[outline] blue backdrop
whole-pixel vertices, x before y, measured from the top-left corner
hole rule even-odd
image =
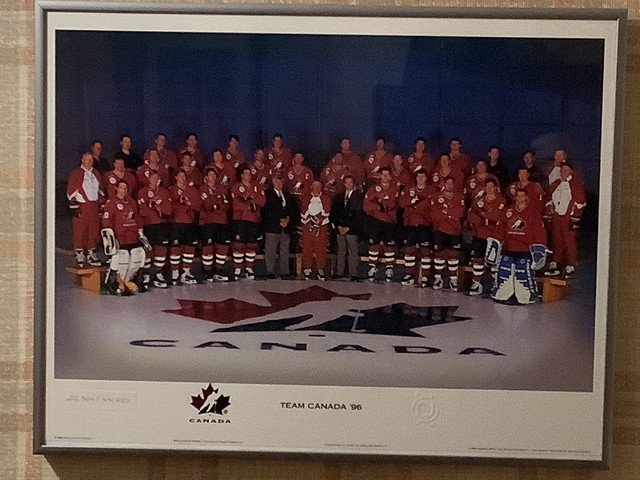
[[[416,136],[424,136],[432,154],[445,149],[451,136],[458,136],[474,159],[484,156],[491,145],[500,145],[505,162],[512,167],[530,146],[538,149],[538,162],[544,166],[555,148],[562,145],[582,171],[588,187],[597,187],[601,125],[603,42],[599,40],[440,38],[414,37],[206,34],[66,31],[57,33],[56,70],[56,127],[57,177],[66,178],[94,137],[104,141],[106,159],[112,159],[122,133],[130,134],[138,154],[153,145],[154,134],[164,131],[171,149],[181,147],[188,132],[198,133],[200,146],[208,156],[214,148],[225,146],[228,134],[240,135],[242,149],[249,155],[255,147],[269,145],[272,133],[280,132],[291,149],[303,151],[310,166],[317,171],[338,147],[341,136],[350,136],[353,149],[362,154],[371,150],[377,134],[386,136],[392,150],[405,154],[411,151]]]

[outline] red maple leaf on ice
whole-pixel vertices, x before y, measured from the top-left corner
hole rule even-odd
[[[178,299],[181,309],[163,310],[165,312],[204,320],[221,324],[231,324],[245,319],[259,317],[286,310],[308,302],[328,301],[335,297],[348,298],[355,300],[367,300],[371,297],[371,293],[345,295],[339,294],[319,286],[312,286],[290,293],[283,293],[259,291],[262,296],[271,303],[268,307],[233,298],[226,299],[222,301],[209,301]]]

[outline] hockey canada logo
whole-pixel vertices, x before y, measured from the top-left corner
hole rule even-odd
[[[198,410],[199,415],[209,414],[220,415],[225,415],[230,404],[230,396],[224,396],[221,392],[218,396],[219,390],[214,388],[210,382],[206,389],[202,389],[202,394],[197,396],[191,396],[191,405]]]
[[[315,322],[311,319],[315,316],[312,312],[260,321],[260,317],[277,313],[311,302],[328,302],[335,298],[350,299],[356,301],[370,300],[371,293],[349,294],[340,294],[319,286],[311,286],[291,293],[259,292],[267,301],[268,305],[257,304],[234,298],[218,301],[177,299],[181,308],[162,311],[169,313],[200,319],[220,325],[210,332],[215,333],[288,331],[292,329],[392,336],[423,337],[415,328],[467,320],[471,317],[454,315],[458,307],[449,305],[428,307],[415,306],[402,302],[365,309],[351,309],[333,318],[323,319]],[[256,322],[244,323],[251,318],[255,318]]]

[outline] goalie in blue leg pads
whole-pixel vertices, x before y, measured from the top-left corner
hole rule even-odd
[[[532,273],[531,262],[529,255],[523,252],[505,252],[501,258],[493,288],[490,297],[499,302],[507,302],[514,296],[517,303],[522,304],[526,304],[535,303],[537,296],[537,288],[535,280]]]
[[[527,192],[523,189],[518,189],[515,194],[515,204],[505,210],[504,217],[499,220],[496,229],[496,238],[503,240],[501,257],[491,297],[499,302],[510,302],[513,296],[518,304],[526,304],[535,303],[537,296],[537,287],[533,273],[535,269],[542,268],[546,260],[546,232],[540,214],[536,208],[529,207]],[[489,256],[494,249],[489,244],[487,250],[487,263],[493,260]]]
[[[515,294],[513,281],[514,275],[514,258],[509,255],[502,255],[499,259],[498,268],[495,274],[494,283],[491,293],[491,298],[497,301],[506,302]]]
[[[520,304],[530,304],[535,302],[537,297],[537,286],[533,274],[531,259],[526,257],[522,257],[517,259],[515,263],[515,275],[514,286],[516,301]]]

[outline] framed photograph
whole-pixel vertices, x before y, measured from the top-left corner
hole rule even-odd
[[[349,455],[545,462],[607,466],[611,458],[612,347],[615,299],[626,10],[429,9],[425,8],[36,2],[37,57],[35,223],[35,451],[120,450]],[[559,226],[550,220],[544,223],[548,264],[533,277],[529,252],[517,258],[511,271],[516,290],[527,284],[530,301],[521,301],[520,290],[508,299],[493,295],[493,280],[502,278],[497,264],[484,266],[466,223],[448,258],[439,256],[439,240],[411,243],[402,227],[380,245],[361,232],[358,265],[345,282],[329,224],[317,226],[326,241],[314,255],[320,264],[309,268],[292,231],[288,275],[276,276],[265,263],[264,232],[236,230],[210,250],[200,238],[155,243],[151,251],[99,232],[118,201],[144,207],[143,186],[106,178],[117,163],[139,165],[167,151],[190,152],[183,169],[200,168],[236,148],[250,166],[261,151],[269,161],[276,136],[318,179],[337,152],[356,152],[362,165],[372,160],[378,139],[406,165],[421,141],[429,155],[456,160],[458,146],[471,164],[501,162],[506,171],[502,191],[506,199],[527,150],[536,166],[544,202],[579,204],[581,216],[567,225],[577,248],[560,252]],[[570,165],[571,176],[558,174],[566,193],[552,196],[554,166],[563,171]],[[89,193],[101,167],[98,201]],[[397,184],[398,197],[411,194],[408,185]],[[306,207],[303,199],[301,220],[304,244]],[[168,164],[176,178],[188,174]],[[91,201],[105,210],[86,211]],[[102,192],[115,198],[103,204]],[[580,184],[585,198],[575,199]]]

